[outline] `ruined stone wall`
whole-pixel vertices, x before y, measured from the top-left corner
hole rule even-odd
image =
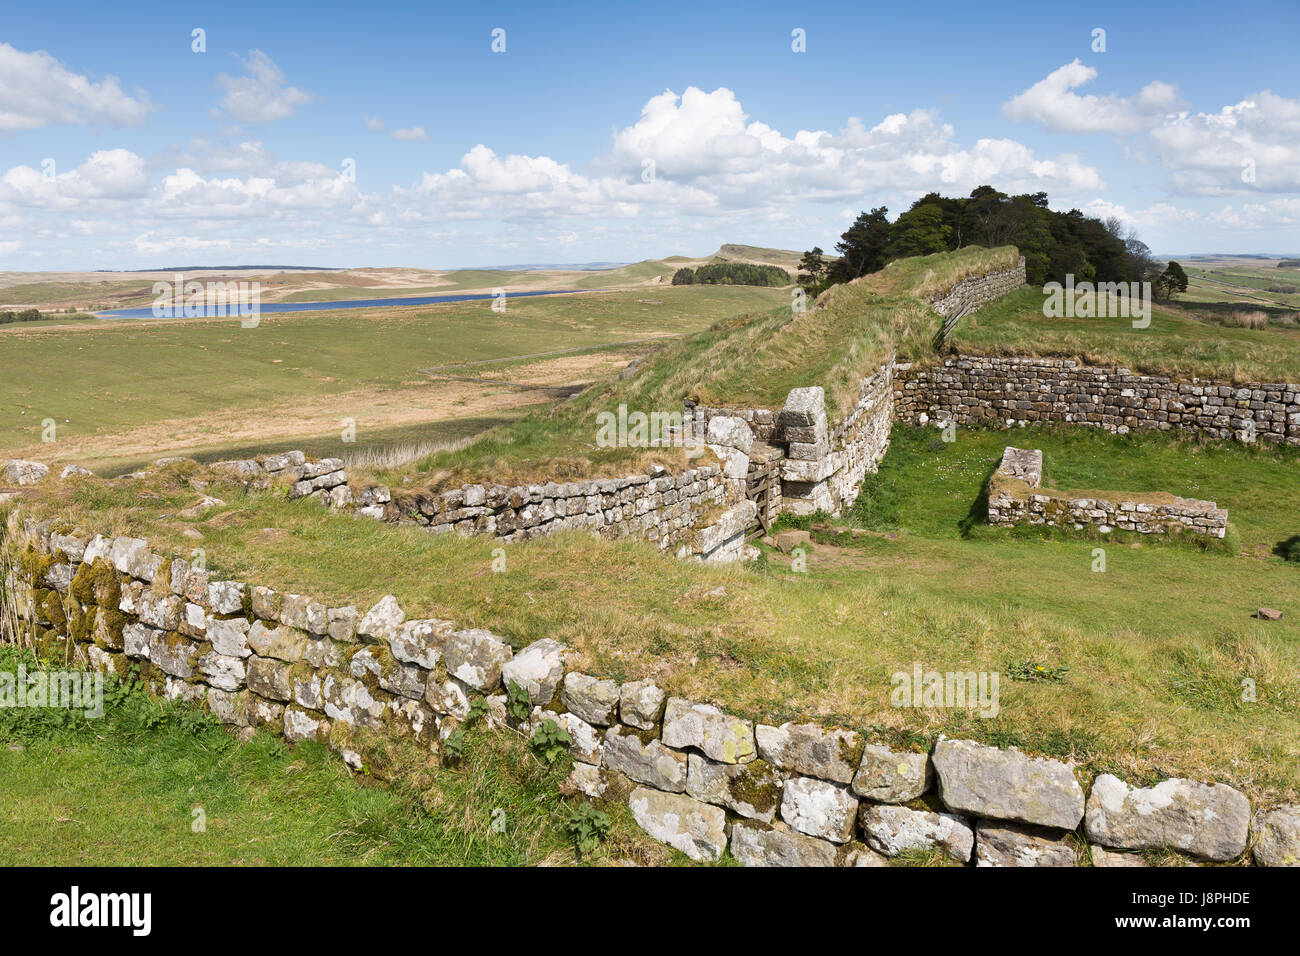
[[[1120,434],[1136,429],[1171,431],[1218,439],[1300,445],[1300,383],[1234,385],[1197,380],[1181,381],[1165,376],[1140,374],[1117,366],[1086,366],[1074,360],[1027,357],[989,357],[962,355],[937,366],[900,366],[893,385],[898,419],[915,424],[925,419],[967,425],[1007,426],[1037,422],[1058,422],[1103,428]]]
[[[584,530],[609,538],[632,536],[655,542],[663,550],[679,543],[695,529],[706,510],[738,501],[716,465],[701,465],[674,475],[658,468],[655,473],[565,482],[508,486],[500,484],[471,484],[438,492],[404,491],[375,486],[365,488],[356,496],[361,514],[387,521],[416,523],[436,533],[454,532],[469,535],[493,535],[507,542],[524,540],[564,530]]]
[[[695,434],[702,439],[707,433],[708,423],[715,417],[735,417],[744,420],[758,440],[765,442],[779,441],[779,430],[776,423],[777,411],[770,409],[754,407],[742,407],[730,408],[698,405],[687,399],[684,403],[684,420],[692,424]]]
[[[794,514],[810,514],[819,510],[835,515],[854,503],[866,474],[875,473],[889,446],[894,404],[893,365],[891,361],[862,380],[858,400],[852,409],[833,427],[827,423],[823,390],[819,387],[792,390],[778,419],[785,435],[809,440],[787,442],[787,454],[781,469],[783,505]]]
[[[649,680],[618,681],[569,669],[567,648],[548,637],[523,647],[484,629],[439,619],[411,619],[391,595],[364,612],[355,606],[332,607],[311,597],[213,577],[136,539],[96,535],[13,517],[4,527],[18,560],[5,581],[5,602],[16,606],[21,636],[55,656],[68,648],[73,661],[124,675],[135,667],[150,692],[205,708],[234,729],[260,728],[297,741],[321,740],[357,771],[383,772],[374,741],[401,738],[434,751],[470,717],[472,702],[484,700],[490,726],[532,735],[549,722],[567,732],[573,765],[567,784],[594,799],[624,802],[648,834],[703,862],[728,852],[744,865],[882,866],[901,853],[935,850],[964,865],[999,866],[1143,865],[1135,850],[1166,849],[1209,861],[1241,861],[1251,847],[1256,864],[1282,865],[1300,858],[1300,809],[1284,806],[1255,815],[1246,796],[1230,786],[1174,778],[1140,790],[1107,773],[1090,780],[1068,762],[942,737],[927,753],[895,750],[851,729],[807,723],[771,725],[728,714],[714,705],[672,697]],[[514,684],[532,707],[526,717],[511,715],[506,690]]]
[[[949,290],[930,301],[931,309],[945,317],[951,317],[964,310],[971,311],[1016,290],[1026,283],[1025,258],[1020,256],[1017,266],[1011,269],[968,278],[960,281]]]
[[[1081,530],[1091,527],[1104,534],[1115,531],[1145,534],[1197,534],[1223,539],[1226,533],[1229,513],[1212,501],[1184,498],[1166,494],[1128,495],[1118,492],[1101,496],[1085,497],[1076,492],[1039,488],[1042,464],[1041,452],[1007,447],[1001,463],[989,480],[987,521],[995,526],[1040,525]]]

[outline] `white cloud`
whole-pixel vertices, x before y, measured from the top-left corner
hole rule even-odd
[[[84,208],[86,201],[103,200],[121,201],[142,198],[148,190],[148,181],[143,160],[135,153],[122,149],[96,151],[84,163],[70,171],[50,176],[44,171],[23,165],[11,168],[0,179],[0,205],[10,203],[20,206],[54,209]]]
[[[319,261],[334,264],[405,255],[417,247],[461,265],[470,254],[485,262],[535,259],[540,248],[566,245],[575,257],[616,258],[630,251],[699,249],[718,236],[762,236],[772,244],[825,243],[862,209],[886,203],[895,214],[927,191],[961,196],[984,182],[1009,192],[1047,191],[1058,209],[1073,205],[1098,216],[1116,215],[1137,227],[1154,248],[1230,247],[1232,235],[1269,240],[1268,229],[1300,218],[1297,200],[1187,209],[1165,202],[1130,211],[1108,200],[1100,172],[1075,154],[1043,156],[1012,138],[986,138],[961,142],[954,127],[932,109],[890,114],[871,124],[850,116],[838,130],[781,131],[749,117],[732,91],[688,89],[680,97],[670,91],[650,99],[633,123],[615,130],[609,151],[580,166],[545,155],[500,154],[486,144],[475,145],[452,168],[422,172],[411,184],[366,192],[337,168],[310,161],[280,161],[261,143],[217,131],[145,159],[126,149],[100,150],[74,169],[55,177],[25,165],[0,172],[0,235],[23,235],[24,245],[9,256],[63,258],[74,248],[86,267],[119,266],[128,256],[132,265],[149,265],[173,252],[222,250],[222,258],[320,248]],[[1203,172],[1223,136],[1236,146],[1287,148],[1299,141],[1295,102],[1263,93],[1222,114],[1168,117],[1151,142],[1166,165],[1181,156],[1188,174]]]
[[[1038,191],[1074,194],[1103,187],[1100,173],[1070,154],[1042,160],[1028,147],[1012,140],[981,139],[968,149],[957,145],[953,128],[928,109],[890,115],[871,128],[851,116],[839,133],[801,130],[788,137],[764,123],[750,121],[732,92],[724,87],[709,93],[689,87],[680,98],[670,91],[649,100],[638,122],[616,134],[609,163],[624,173],[639,172],[646,160],[654,161],[658,175],[704,189],[729,208],[749,208],[811,200],[831,202],[859,198],[868,193],[893,197],[913,196],[940,187],[966,192],[985,181],[1009,191]]]
[[[314,95],[294,87],[286,86],[284,74],[267,54],[255,48],[242,62],[249,75],[237,77],[222,73],[217,77],[217,84],[226,91],[220,105],[226,114],[239,121],[254,123],[266,123],[287,118],[299,107],[318,99]]]
[[[406,141],[425,142],[429,142],[429,136],[423,126],[414,126],[409,128],[393,129],[392,136],[396,139]]]
[[[24,52],[0,41],[0,132],[36,129],[55,123],[75,124],[103,122],[123,126],[140,124],[154,108],[143,92],[138,91],[134,97],[124,93],[117,78],[109,75],[97,83],[70,71],[45,51]]]
[[[385,128],[384,121],[379,117],[374,117],[363,114],[363,120],[367,129],[373,132],[382,132]]]
[[[1113,95],[1077,94],[1073,90],[1094,80],[1099,73],[1095,68],[1083,65],[1077,57],[1003,104],[1003,113],[1013,119],[1039,122],[1054,130],[1072,132],[1130,133],[1155,126],[1167,114],[1179,108],[1180,103],[1176,86],[1158,81],[1152,82],[1131,98]]]
[[[1163,165],[1172,171],[1173,186],[1184,193],[1213,195],[1237,192],[1300,192],[1300,99],[1287,99],[1266,90],[1213,113],[1176,113],[1151,133],[1152,148]],[[1248,171],[1254,182],[1242,176]]]

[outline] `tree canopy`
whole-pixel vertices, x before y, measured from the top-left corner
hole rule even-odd
[[[706,264],[695,268],[685,267],[677,270],[672,277],[672,285],[711,284],[722,284],[760,286],[782,286],[790,284],[791,278],[787,271],[776,266],[737,262],[719,262]]]
[[[933,192],[919,198],[891,225],[884,206],[860,213],[835,247],[841,258],[823,265],[823,272],[817,274],[810,266],[821,260],[821,249],[806,252],[799,281],[813,292],[876,271],[895,259],[935,253],[971,245],[991,247],[1015,244],[1026,259],[1027,282],[1038,285],[1053,281],[1064,282],[1069,274],[1077,281],[1140,281],[1157,279],[1158,268],[1147,246],[1115,218],[1103,222],[1076,209],[1061,213],[1049,209],[1045,191],[1012,196],[984,184],[964,198],[945,197]]]

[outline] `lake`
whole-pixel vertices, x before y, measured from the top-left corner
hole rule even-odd
[[[414,306],[455,302],[490,300],[496,297],[492,294],[474,294],[442,295],[365,299],[352,299],[335,301],[261,304],[258,309],[258,314],[284,313],[392,306]],[[155,318],[152,307],[110,310],[94,313],[98,318],[111,319],[128,319]],[[222,306],[218,304],[204,307],[203,316],[175,316],[184,318],[193,317],[241,317],[239,306]],[[507,301],[511,299],[545,295],[572,294],[588,290],[542,290],[506,294]]]

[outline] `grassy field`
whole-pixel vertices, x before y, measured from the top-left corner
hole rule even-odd
[[[869,530],[814,545],[802,574],[774,553],[744,568],[702,568],[660,554],[649,544],[566,535],[506,546],[507,573],[493,573],[494,539],[462,539],[330,514],[312,505],[220,489],[226,505],[193,522],[173,517],[197,495],[164,474],[141,485],[71,489],[61,514],[99,529],[135,533],[186,554],[196,544],[181,531],[198,530],[214,573],[361,605],[392,591],[412,616],[444,617],[507,634],[518,646],[548,636],[572,645],[591,672],[621,678],[654,677],[674,693],[711,700],[767,722],[814,716],[851,725],[882,741],[916,746],[943,732],[1070,757],[1139,781],[1172,774],[1223,780],[1271,800],[1300,796],[1300,569],[1272,553],[1279,541],[1300,531],[1286,505],[1300,490],[1294,453],[1190,444],[1158,436],[1127,439],[1093,432],[1033,434],[1032,447],[1043,447],[1051,478],[1060,484],[1165,491],[1214,499],[1230,511],[1237,551],[1202,551],[1188,544],[1106,541],[1107,571],[1093,572],[1095,539],[1025,534],[977,527],[982,486],[1008,441],[1027,442],[1025,434],[963,431],[950,447],[921,432],[899,429],[882,474],[867,479],[861,504],[846,520]],[[1006,675],[1031,662],[1070,668],[1061,683],[1003,681],[1000,716],[986,721],[964,711],[900,710],[889,706],[890,677],[915,663],[939,670],[994,670]],[[1250,616],[1262,604],[1284,609],[1285,619],[1268,624]],[[1257,681],[1258,701],[1242,702],[1241,680]]]
[[[968,275],[1014,265],[1017,255],[1013,247],[990,250],[973,247],[961,251],[893,263],[880,273],[831,290],[804,313],[792,312],[789,290],[769,290],[786,304],[727,318],[700,332],[673,341],[650,355],[632,379],[608,380],[571,401],[535,411],[512,425],[492,431],[464,449],[431,455],[400,472],[375,474],[379,480],[394,482],[417,471],[422,481],[451,482],[474,479],[541,480],[623,473],[652,459],[674,468],[683,464],[680,450],[648,453],[639,448],[598,448],[595,443],[597,415],[625,405],[630,411],[680,413],[684,396],[709,405],[780,407],[792,387],[817,384],[826,388],[828,412],[834,417],[855,402],[862,377],[873,372],[895,349],[922,354],[943,321],[911,293],[914,289],[929,293]]]
[[[588,857],[579,856],[565,825],[578,802],[561,796],[558,789],[569,767],[567,758],[550,767],[532,754],[521,738],[480,728],[469,731],[463,764],[450,769],[408,750],[398,779],[386,784],[352,774],[334,754],[314,742],[291,747],[263,732],[243,742],[194,708],[154,700],[110,682],[103,719],[91,720],[51,711],[0,711],[0,865],[104,866],[357,865],[550,865],[685,862],[685,857],[647,838],[623,807],[607,807],[612,824],[608,840]],[[14,648],[0,647],[4,670],[15,671],[19,658]]]
[[[1295,325],[1300,304],[1300,268],[1279,268],[1279,260],[1242,257],[1198,257],[1181,262],[1189,278],[1189,289],[1177,298],[1191,310],[1222,313],[1230,310],[1265,311],[1273,321],[1286,321],[1290,317],[1289,325]]]
[[[1300,329],[1272,326],[1263,329],[1229,328],[1199,320],[1183,306],[1153,308],[1149,328],[1133,329],[1131,318],[1048,318],[1043,315],[1044,296],[1040,289],[1025,287],[988,305],[961,320],[947,341],[950,349],[975,354],[1032,355],[1077,358],[1092,364],[1119,364],[1137,371],[1238,382],[1268,382],[1295,381],[1300,371]]]
[[[735,287],[683,287],[641,292],[606,292],[515,300],[500,314],[484,302],[425,307],[363,309],[263,316],[257,328],[243,330],[235,319],[114,321],[53,328],[0,327],[0,351],[7,373],[0,382],[0,453],[95,466],[100,459],[121,460],[211,448],[247,447],[260,441],[267,452],[291,446],[295,438],[341,432],[343,418],[355,420],[359,441],[368,442],[368,430],[485,416],[554,399],[542,393],[429,379],[421,368],[681,334],[746,309],[767,308],[787,297],[781,290]],[[581,383],[610,370],[610,355],[601,361],[566,359],[552,364],[553,384]],[[55,420],[57,443],[40,443],[44,420]]]

